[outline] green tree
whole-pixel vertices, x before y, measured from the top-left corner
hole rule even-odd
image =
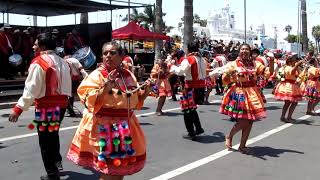
[[[287,38],[284,39],[288,41],[288,43],[293,43],[297,42],[297,36],[295,35],[288,35]]]
[[[320,36],[320,25],[316,25],[318,26],[313,26],[312,29],[312,35],[315,40],[315,44],[317,51],[318,52],[319,52],[319,48]]]
[[[199,15],[198,14],[194,14],[193,17],[193,23],[198,23],[201,25],[199,26],[206,27],[207,23],[207,20],[205,19],[201,19]],[[182,21],[178,23],[178,27],[182,27],[182,26],[184,22],[184,17],[182,17],[181,20]]]
[[[141,16],[142,14],[138,12],[138,11],[135,7],[134,9],[133,7],[132,12],[130,15],[130,21],[134,21],[140,23],[142,19]],[[128,15],[127,15],[121,20],[124,21],[128,21]]]

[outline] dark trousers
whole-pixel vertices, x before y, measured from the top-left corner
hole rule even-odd
[[[73,80],[72,83],[72,93],[68,100],[69,100],[68,107],[67,106],[68,113],[74,113],[74,112],[73,108],[74,104],[75,95],[77,95],[77,89],[80,83],[80,81],[78,80]]]
[[[169,79],[168,78],[171,87],[172,93],[172,98],[175,99],[176,99],[177,89],[176,85],[178,81],[178,76],[174,74],[170,76]]]
[[[50,132],[46,129],[45,131],[38,131],[39,142],[42,158],[44,165],[46,171],[48,175],[55,174],[59,172],[58,168],[56,165],[57,162],[62,161],[62,157],[60,153],[60,152],[59,131],[56,131]],[[61,122],[63,120],[66,109],[61,107],[60,112],[60,118]]]
[[[199,117],[196,109],[192,109],[184,112],[184,122],[187,130],[190,136],[194,136],[197,132],[199,132],[203,130],[201,125]],[[193,96],[193,98],[199,101],[198,97],[199,98],[201,98],[201,95],[197,94],[198,93],[203,91],[203,99],[204,97],[204,88],[202,89],[193,89]],[[185,89],[185,93],[189,92],[191,89]],[[196,104],[196,101],[195,102]]]
[[[193,90],[194,95],[193,93],[194,102],[199,105],[202,105],[204,101],[205,95],[205,88],[196,88],[194,89]]]
[[[1,53],[0,54],[0,76],[7,79],[9,78],[13,78],[14,73],[13,70],[12,66],[9,63],[9,55],[5,55]]]
[[[188,113],[184,112],[184,122],[187,130],[189,134],[190,135],[192,136],[196,134],[196,132],[200,132],[202,129],[202,128],[198,114],[196,110],[192,110]]]
[[[216,83],[215,90],[216,88],[216,93],[219,94],[223,93],[222,77],[223,76],[220,76],[220,77],[216,79]]]

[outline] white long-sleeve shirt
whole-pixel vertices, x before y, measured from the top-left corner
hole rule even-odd
[[[176,74],[180,76],[185,76],[185,80],[193,80],[192,78],[191,69],[191,65],[186,57],[181,63],[180,66],[172,65],[170,69],[170,72]],[[196,59],[198,71],[198,74],[199,80],[204,80],[206,76],[206,67],[205,60],[197,56],[194,56]]]
[[[29,72],[25,82],[25,86],[24,88],[23,95],[20,97],[16,106],[25,111],[27,111],[29,108],[33,103],[35,99],[39,99],[45,96],[46,94],[46,72],[42,69],[40,65],[36,63],[32,63],[29,68]],[[70,69],[67,63],[61,58],[55,54],[51,53],[47,55],[51,58],[58,75],[58,84],[59,84],[56,90],[60,95],[64,95],[71,96],[71,78]]]

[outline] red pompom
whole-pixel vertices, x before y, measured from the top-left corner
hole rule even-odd
[[[53,126],[48,126],[48,130],[49,132],[53,132],[55,129],[55,127]]]
[[[33,130],[35,127],[35,125],[31,123],[28,125],[28,129]]]
[[[136,157],[130,157],[129,161],[131,162],[129,163],[135,163],[136,161]]]
[[[113,165],[117,167],[119,167],[121,164],[121,160],[119,159],[114,159],[113,161]]]
[[[97,164],[97,166],[101,169],[103,169],[105,167],[106,163],[102,161],[99,161]]]
[[[128,159],[124,159],[120,162],[122,162],[121,165],[123,166],[127,166],[129,162],[129,160]]]
[[[59,129],[59,125],[55,125],[54,128],[55,131],[58,131]]]
[[[43,131],[41,132],[45,131],[46,127],[45,129],[45,126],[40,125],[39,127],[39,131]]]

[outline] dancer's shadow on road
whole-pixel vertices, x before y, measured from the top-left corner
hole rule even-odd
[[[201,143],[206,144],[214,143],[223,142],[225,141],[225,137],[223,133],[221,132],[216,132],[211,135],[207,135],[207,134],[197,136],[191,140],[193,141]]]
[[[263,160],[267,160],[266,156],[271,157],[280,157],[281,154],[288,153],[304,154],[304,152],[294,150],[284,149],[277,149],[269,147],[263,146],[253,146],[255,147],[250,147],[250,151],[249,155],[256,157]]]
[[[293,124],[301,125],[316,126],[320,126],[320,120],[317,125],[315,120],[295,120]]]
[[[80,180],[84,179],[82,180],[93,179],[99,179],[100,175],[99,173],[92,171],[91,170],[92,174],[83,174],[78,172],[68,171],[64,171],[62,172],[61,173],[61,179],[64,180]]]
[[[268,110],[275,110],[282,109],[282,107],[278,106],[266,106],[268,107],[264,107]]]
[[[175,116],[179,116],[183,114],[179,112],[164,112],[162,116],[169,116],[170,117]]]
[[[6,148],[8,146],[1,145],[4,143],[0,143],[0,149]]]

